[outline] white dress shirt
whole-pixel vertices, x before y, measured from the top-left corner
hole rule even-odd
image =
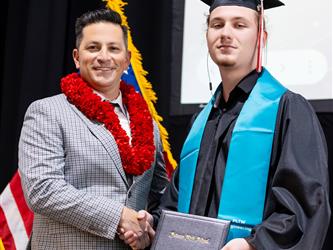
[[[114,110],[119,119],[121,127],[124,129],[130,140],[129,143],[131,143],[131,135],[130,124],[129,115],[127,109],[124,105],[122,99],[122,94],[120,90],[117,98],[115,99],[110,101],[110,100],[106,98],[102,95],[96,92],[95,93],[101,97],[103,101],[108,101],[114,105]]]

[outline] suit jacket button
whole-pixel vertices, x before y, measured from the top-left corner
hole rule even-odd
[[[129,199],[132,195],[132,192],[130,190],[128,193],[128,197]]]

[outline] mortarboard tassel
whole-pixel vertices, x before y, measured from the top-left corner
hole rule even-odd
[[[263,0],[261,0],[260,7],[260,13],[259,24],[258,41],[258,46],[257,63],[256,70],[259,74],[262,70],[262,58],[263,54],[264,32],[264,15]]]

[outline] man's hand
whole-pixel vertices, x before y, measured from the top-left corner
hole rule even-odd
[[[155,232],[152,227],[153,223],[153,217],[147,212],[143,210],[140,210],[137,217],[140,226],[143,231],[143,235],[139,236],[133,232],[135,231],[129,230],[127,231],[122,228],[120,230],[120,237],[126,244],[130,245],[132,249],[143,249],[150,245],[155,235]]]
[[[241,238],[237,238],[228,242],[221,250],[255,250],[245,239]]]
[[[118,230],[121,234],[122,231],[126,232],[128,231],[132,231],[137,237],[141,237],[143,233],[143,230],[139,224],[138,217],[138,213],[132,209],[125,207],[124,207],[122,211],[121,218],[119,223]]]

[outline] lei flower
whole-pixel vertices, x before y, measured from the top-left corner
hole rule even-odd
[[[94,120],[104,124],[105,128],[109,130],[113,136],[117,144],[123,168],[126,174],[136,175],[140,175],[150,168],[154,159],[155,147],[154,142],[153,121],[145,101],[140,94],[136,92],[133,86],[126,84],[122,81],[120,85],[120,89],[122,93],[123,102],[127,109],[130,117],[130,127],[132,140],[130,145],[128,136],[121,126],[118,116],[114,111],[114,107],[109,101],[102,101],[101,97],[94,93],[92,88],[76,73],[72,73],[61,79],[61,90],[66,96],[69,102],[73,104],[87,117],[91,120]]]

